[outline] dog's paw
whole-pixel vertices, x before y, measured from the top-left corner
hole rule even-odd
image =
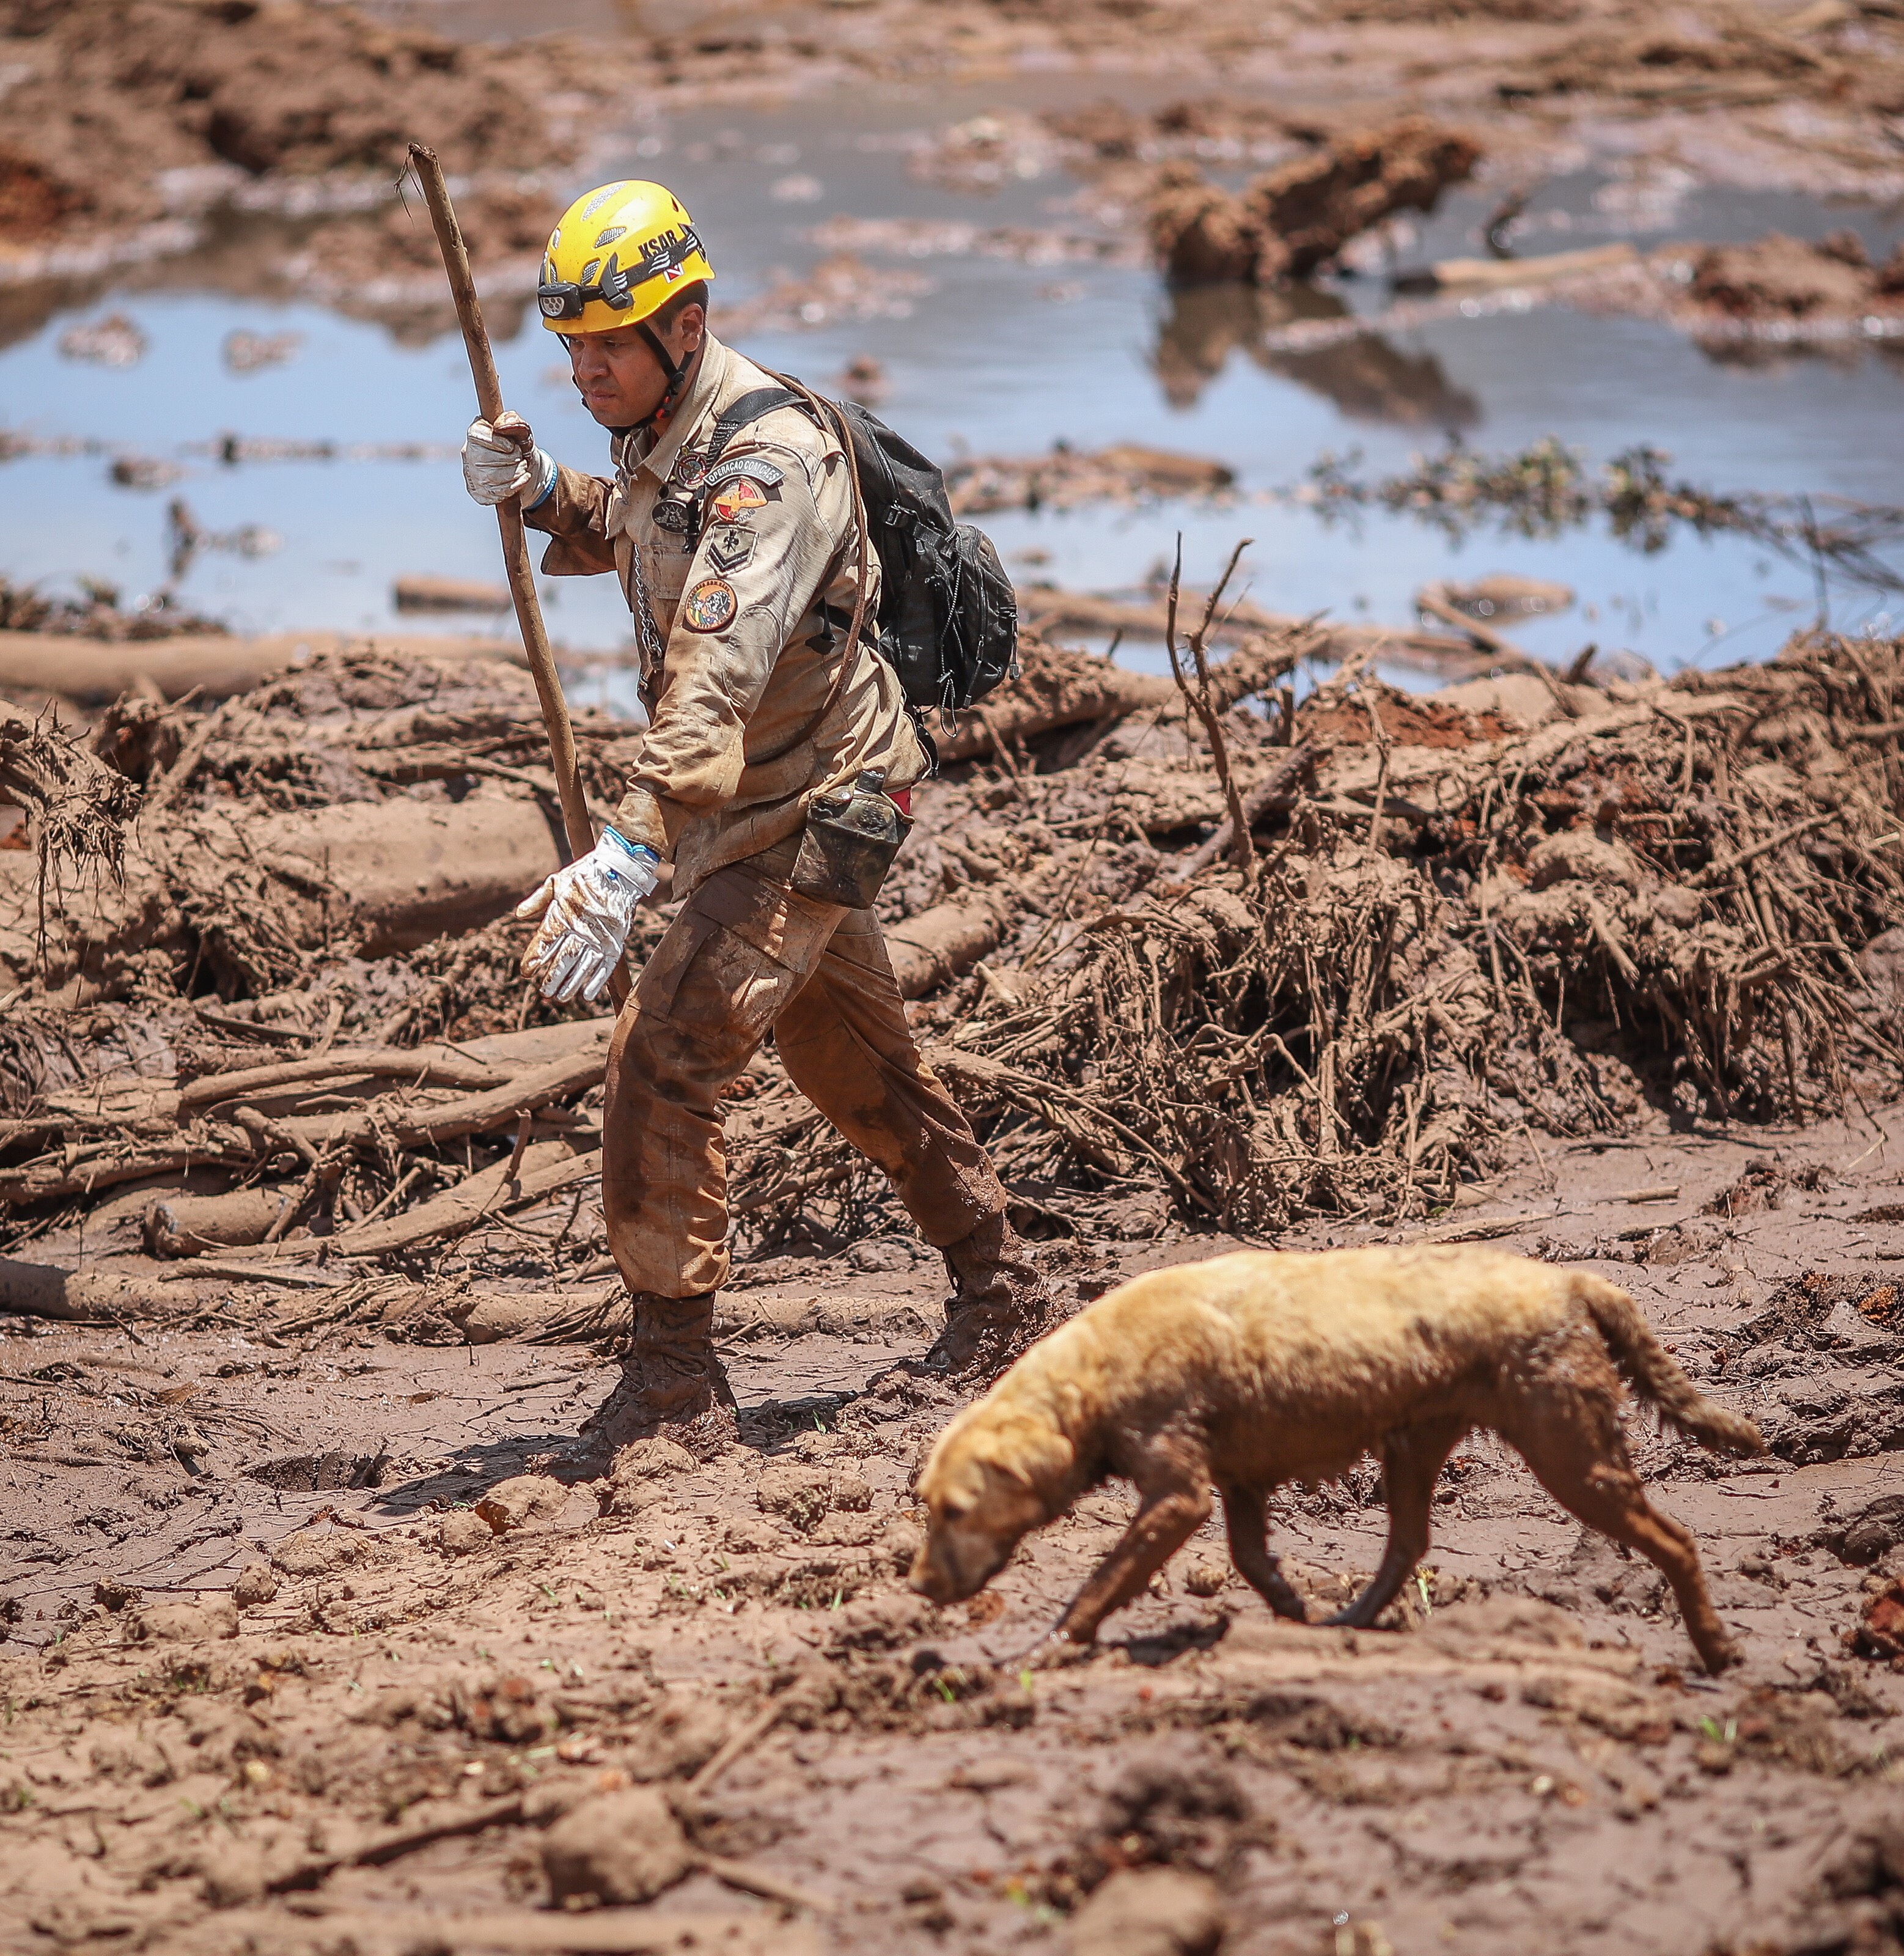
[[[1044,1636],[1019,1657],[1008,1662],[1019,1669],[1042,1671],[1067,1668],[1090,1661],[1097,1652],[1095,1643],[1076,1642],[1060,1631],[1054,1630]]]

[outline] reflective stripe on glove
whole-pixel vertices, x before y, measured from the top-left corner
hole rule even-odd
[[[525,510],[534,507],[547,496],[555,481],[557,466],[550,456],[533,445],[530,430],[522,418],[506,410],[493,426],[481,416],[470,424],[462,450],[465,487],[474,501],[493,507],[519,495]]]
[[[558,1003],[597,998],[622,957],[637,905],[657,884],[660,858],[645,844],[631,844],[610,828],[588,855],[555,872],[514,912],[519,920],[541,922],[522,961],[522,975],[537,984],[545,998]]]

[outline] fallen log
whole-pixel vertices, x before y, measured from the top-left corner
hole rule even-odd
[[[953,899],[934,906],[887,929],[884,935],[901,997],[913,1000],[963,975],[997,947],[1013,909],[1010,894],[997,885],[968,888]]]
[[[626,1328],[627,1291],[618,1276],[607,1285],[582,1298],[569,1291],[512,1293],[459,1299],[448,1309],[449,1320],[459,1326],[471,1345],[518,1340],[552,1342],[585,1340]]]
[[[141,1317],[177,1308],[177,1299],[159,1286],[121,1276],[99,1276],[14,1259],[0,1259],[0,1313],[73,1322],[111,1322],[128,1317]]]
[[[402,1147],[425,1147],[503,1128],[528,1113],[588,1091],[604,1078],[611,1021],[591,1021],[598,1034],[594,1041],[518,1075],[500,1087],[452,1101],[421,1107],[408,1106],[399,1098],[380,1099],[343,1119],[326,1114],[292,1116],[280,1124],[291,1137],[332,1149],[373,1144],[380,1135]]]
[[[178,1111],[183,1115],[222,1103],[265,1095],[284,1087],[342,1080],[355,1076],[396,1076],[407,1078],[411,1084],[481,1089],[503,1084],[509,1076],[506,1069],[481,1065],[449,1047],[433,1046],[335,1050],[325,1055],[200,1076],[178,1090]]]
[[[397,577],[392,588],[393,601],[399,612],[477,612],[503,614],[510,610],[511,599],[508,587],[485,581],[426,574],[414,574]]]
[[[521,648],[502,639],[311,632],[251,638],[186,633],[166,639],[108,642],[68,635],[0,631],[0,689],[14,695],[55,697],[87,707],[103,707],[129,693],[156,693],[171,699],[194,691],[203,699],[223,699],[251,691],[271,677],[332,652],[370,651],[452,659],[483,658],[522,663]]]
[[[1629,241],[1607,245],[1515,260],[1458,258],[1436,261],[1430,270],[1433,283],[1439,289],[1498,290],[1540,286],[1622,269],[1639,262],[1638,251]]]
[[[256,859],[281,882],[320,894],[334,917],[340,905],[348,920],[358,955],[374,958],[415,949],[436,938],[478,929],[512,908],[559,866],[562,860],[547,819],[537,802],[473,793],[459,803],[423,803],[400,797],[380,803],[348,803],[271,817],[257,824],[250,843]]]
[[[1486,667],[1466,639],[1424,629],[1332,623],[1266,612],[1244,601],[1212,622],[1209,643],[1241,642],[1261,632],[1281,632],[1311,624],[1318,636],[1313,657],[1344,660],[1359,651],[1373,649],[1382,657],[1432,671],[1463,677]],[[1163,640],[1168,625],[1167,607],[1161,602],[1142,604],[1057,591],[1029,589],[1018,592],[1021,614],[1042,630],[1080,630],[1117,633],[1134,639]]]
[[[1080,723],[1116,719],[1175,705],[1180,697],[1170,679],[1121,668],[1107,658],[1034,641],[1025,648],[1020,674],[998,687],[981,705],[960,715],[954,734],[938,740],[941,758],[947,762],[973,759],[995,752],[999,741],[1011,745]],[[1212,668],[1212,699],[1224,709],[1284,677],[1302,658],[1316,655],[1324,636],[1309,621],[1291,619],[1250,635],[1226,661]],[[1158,636],[1164,628],[1158,613]]]
[[[154,1202],[143,1218],[143,1236],[149,1254],[168,1260],[198,1256],[207,1250],[262,1243],[279,1220],[287,1204],[297,1199],[295,1190],[260,1188],[239,1189],[211,1195],[173,1195]]]
[[[0,1174],[0,1204],[21,1204],[89,1195],[131,1180],[178,1173],[223,1158],[223,1150],[210,1143],[194,1147],[181,1144],[150,1154],[108,1160],[69,1164],[63,1160],[38,1161]],[[249,1151],[241,1159],[250,1160]]]

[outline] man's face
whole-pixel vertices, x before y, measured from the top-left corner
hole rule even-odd
[[[601,332],[565,336],[575,383],[590,415],[603,427],[629,428],[647,420],[659,407],[666,390],[668,377],[645,336],[633,325]],[[705,314],[698,305],[687,307],[668,327],[656,327],[657,334],[676,360],[690,358],[703,343]]]

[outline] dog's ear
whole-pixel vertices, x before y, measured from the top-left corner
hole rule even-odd
[[[1043,1500],[1060,1497],[1075,1464],[1075,1448],[1051,1422],[1020,1414],[990,1424],[973,1450],[983,1464],[1004,1476],[1021,1484]]]

